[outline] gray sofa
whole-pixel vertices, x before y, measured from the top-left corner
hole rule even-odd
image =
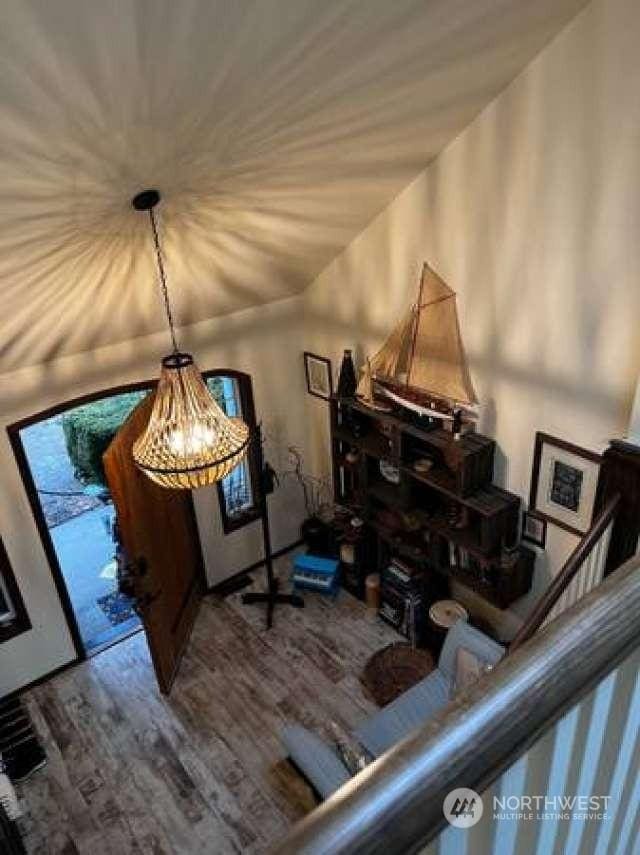
[[[440,655],[437,668],[424,679],[395,700],[366,719],[353,732],[353,736],[375,758],[427,721],[450,702],[455,692],[456,657],[458,648],[465,648],[475,654],[484,663],[493,667],[505,654],[504,648],[461,619],[449,630]],[[299,725],[290,725],[283,730],[282,738],[290,758],[323,798],[328,797],[351,778],[351,774],[344,764],[337,750],[323,741],[319,736]]]

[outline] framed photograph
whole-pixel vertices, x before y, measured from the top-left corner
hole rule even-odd
[[[0,643],[9,640],[32,627],[28,616],[2,540],[0,537]]]
[[[537,517],[554,524],[579,536],[587,532],[592,520],[601,459],[600,455],[543,433],[536,433],[530,500],[530,509]]]
[[[331,361],[327,358],[305,351],[304,356],[305,370],[308,393],[324,400],[329,400],[333,392],[332,372]]]
[[[522,526],[522,539],[544,549],[546,545],[546,539],[547,523],[544,518],[531,511],[525,511],[523,515]]]

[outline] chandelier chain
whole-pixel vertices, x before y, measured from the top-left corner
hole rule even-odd
[[[160,278],[161,290],[164,302],[174,353],[179,352],[175,331],[174,322],[169,297],[165,271],[153,207],[149,209],[149,213],[155,248]]]

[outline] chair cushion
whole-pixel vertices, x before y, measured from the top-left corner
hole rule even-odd
[[[334,737],[334,746],[338,755],[343,763],[352,775],[355,775],[364,769],[374,758],[366,748],[356,737],[353,733],[345,730],[336,721],[331,721],[329,725]]]
[[[292,760],[324,800],[328,797],[351,778],[351,774],[344,765],[335,750],[331,748],[317,735],[298,725],[292,725],[284,728],[282,732],[282,740]]]
[[[359,741],[376,757],[423,724],[450,701],[450,684],[437,669],[392,702],[360,724],[354,732]]]

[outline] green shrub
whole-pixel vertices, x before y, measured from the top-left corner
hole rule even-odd
[[[85,484],[106,485],[102,457],[114,436],[129,414],[146,394],[145,392],[132,392],[118,395],[78,407],[65,413],[62,419],[62,423],[67,450],[77,478]]]
[[[222,378],[218,376],[214,376],[206,378],[206,384],[213,397],[222,409],[226,412],[226,404],[224,398],[224,387]]]

